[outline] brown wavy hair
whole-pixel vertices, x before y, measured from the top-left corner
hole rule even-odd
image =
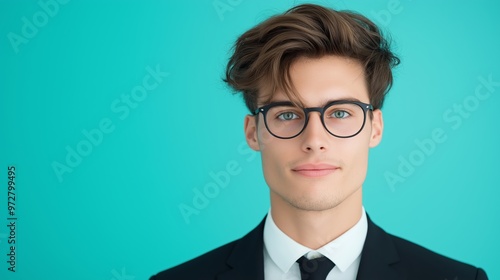
[[[257,109],[259,93],[268,98],[263,102],[269,102],[274,92],[278,90],[284,92],[291,101],[298,105],[303,105],[292,83],[289,70],[292,63],[299,57],[319,58],[325,55],[336,55],[351,58],[359,61],[364,68],[364,72],[369,94],[370,103],[378,110],[382,107],[385,96],[393,84],[392,68],[400,63],[400,59],[391,52],[388,40],[384,38],[378,27],[371,21],[362,15],[351,11],[339,11],[313,4],[304,4],[292,8],[282,14],[274,16],[247,31],[237,39],[232,49],[234,52],[228,62],[224,80],[233,89],[235,93],[242,92],[245,104],[252,113]]]

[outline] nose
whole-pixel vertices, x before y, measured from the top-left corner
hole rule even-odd
[[[328,146],[328,141],[330,134],[326,130],[321,120],[321,114],[318,112],[310,112],[308,122],[304,130],[301,134],[302,144],[302,149],[306,152],[315,152],[326,151]]]

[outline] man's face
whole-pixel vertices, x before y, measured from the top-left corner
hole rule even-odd
[[[252,149],[261,151],[262,162],[264,175],[271,192],[271,201],[278,200],[299,209],[319,211],[334,208],[360,189],[366,177],[369,148],[377,146],[382,137],[383,123],[381,111],[376,109],[371,120],[367,112],[366,122],[362,131],[352,138],[337,138],[326,131],[321,122],[320,113],[316,112],[309,113],[309,120],[306,128],[300,135],[291,139],[280,139],[271,135],[265,127],[263,115],[259,114],[257,126],[255,117],[247,116],[245,120],[245,131],[247,142]],[[356,99],[365,103],[369,102],[363,67],[357,61],[337,56],[325,56],[319,59],[301,58],[292,64],[290,71],[292,81],[305,107],[322,107],[331,100]],[[271,102],[282,101],[289,101],[282,92],[275,92]],[[265,98],[259,97],[260,102]],[[259,106],[265,105],[259,102]]]

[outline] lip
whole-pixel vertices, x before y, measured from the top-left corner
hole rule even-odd
[[[294,172],[307,177],[318,177],[325,176],[332,173],[336,171],[339,167],[333,165],[321,163],[319,164],[304,164],[297,166],[291,169],[294,171]]]

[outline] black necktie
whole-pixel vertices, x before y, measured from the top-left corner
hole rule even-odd
[[[296,261],[299,265],[301,273],[301,280],[325,280],[327,276],[331,270],[335,265],[331,260],[324,256],[310,260],[303,256]]]

